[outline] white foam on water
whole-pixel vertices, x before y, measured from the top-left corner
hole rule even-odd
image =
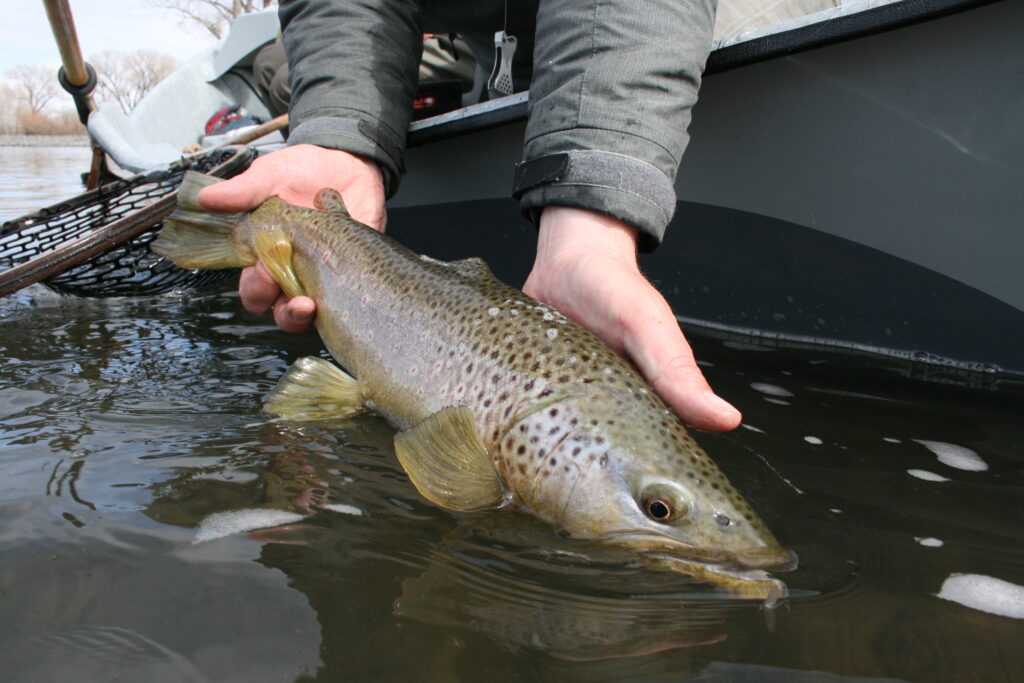
[[[764,401],[779,405],[787,406],[791,403],[782,399],[770,397],[764,397]]]
[[[330,503],[323,506],[323,508],[337,513],[359,516],[363,516],[363,511],[357,507],[341,503]]]
[[[765,434],[764,430],[748,424],[743,422],[741,425],[742,428],[758,433]]]
[[[944,442],[914,439],[914,441],[924,446],[934,453],[942,463],[954,468],[969,471],[984,471],[988,469],[987,463],[974,451],[968,448],[954,444]]]
[[[901,443],[901,440],[896,438],[890,437],[883,437],[883,441],[890,443]]]
[[[941,547],[945,544],[942,540],[932,537],[915,537],[916,542],[923,546],[930,547]]]
[[[307,515],[282,510],[266,509],[245,509],[214,513],[208,516],[202,521],[194,539],[193,544],[205,542],[232,535],[296,522],[304,519]]]
[[[823,442],[821,439],[815,436],[805,436],[804,441],[811,444],[817,445],[821,445]]]
[[[996,615],[1017,619],[1024,619],[1024,587],[1001,579],[977,574],[952,574],[944,582],[937,597],[960,604],[973,609]]]
[[[926,481],[941,482],[945,482],[950,481],[950,479],[941,475],[925,470],[915,469],[906,470],[912,476]]]
[[[765,383],[755,382],[750,384],[750,387],[757,391],[768,395],[780,397],[791,397],[795,395],[792,392],[782,387],[776,385]]]

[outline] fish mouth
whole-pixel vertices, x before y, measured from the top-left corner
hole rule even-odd
[[[657,569],[666,570],[710,583],[734,597],[742,599],[763,600],[766,608],[770,609],[775,607],[780,599],[787,597],[788,591],[786,584],[761,569],[741,569],[731,565],[710,563],[685,559],[677,556],[655,552],[642,554],[641,559],[647,564]]]
[[[796,567],[797,561],[796,554],[776,544],[767,544],[763,546],[743,549],[706,548],[687,543],[678,539],[639,531],[605,535],[602,540],[607,543],[624,547],[634,551],[643,556],[649,556],[675,560],[681,563],[696,563],[708,566],[720,567],[724,570],[735,571],[762,569],[772,569],[778,571],[787,571]]]

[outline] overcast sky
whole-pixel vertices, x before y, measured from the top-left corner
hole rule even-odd
[[[185,61],[215,40],[208,31],[185,27],[177,16],[167,11],[154,8],[144,0],[69,0],[84,57],[108,50],[128,51],[149,49],[172,56],[180,61]],[[60,65],[60,58],[41,0],[3,0],[3,10],[0,16],[0,80],[4,80],[4,72],[18,64],[42,64],[56,68]]]

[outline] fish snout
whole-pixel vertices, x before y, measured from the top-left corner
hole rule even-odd
[[[733,557],[735,562],[744,567],[754,569],[773,569],[779,571],[787,571],[793,569],[797,566],[798,559],[796,553],[777,545],[772,545],[746,550]]]

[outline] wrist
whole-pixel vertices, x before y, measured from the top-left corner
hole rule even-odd
[[[638,235],[637,229],[609,215],[593,211],[569,207],[550,206],[544,209],[540,217],[537,252],[538,261],[547,260],[577,259],[581,256],[602,256],[635,266]]]

